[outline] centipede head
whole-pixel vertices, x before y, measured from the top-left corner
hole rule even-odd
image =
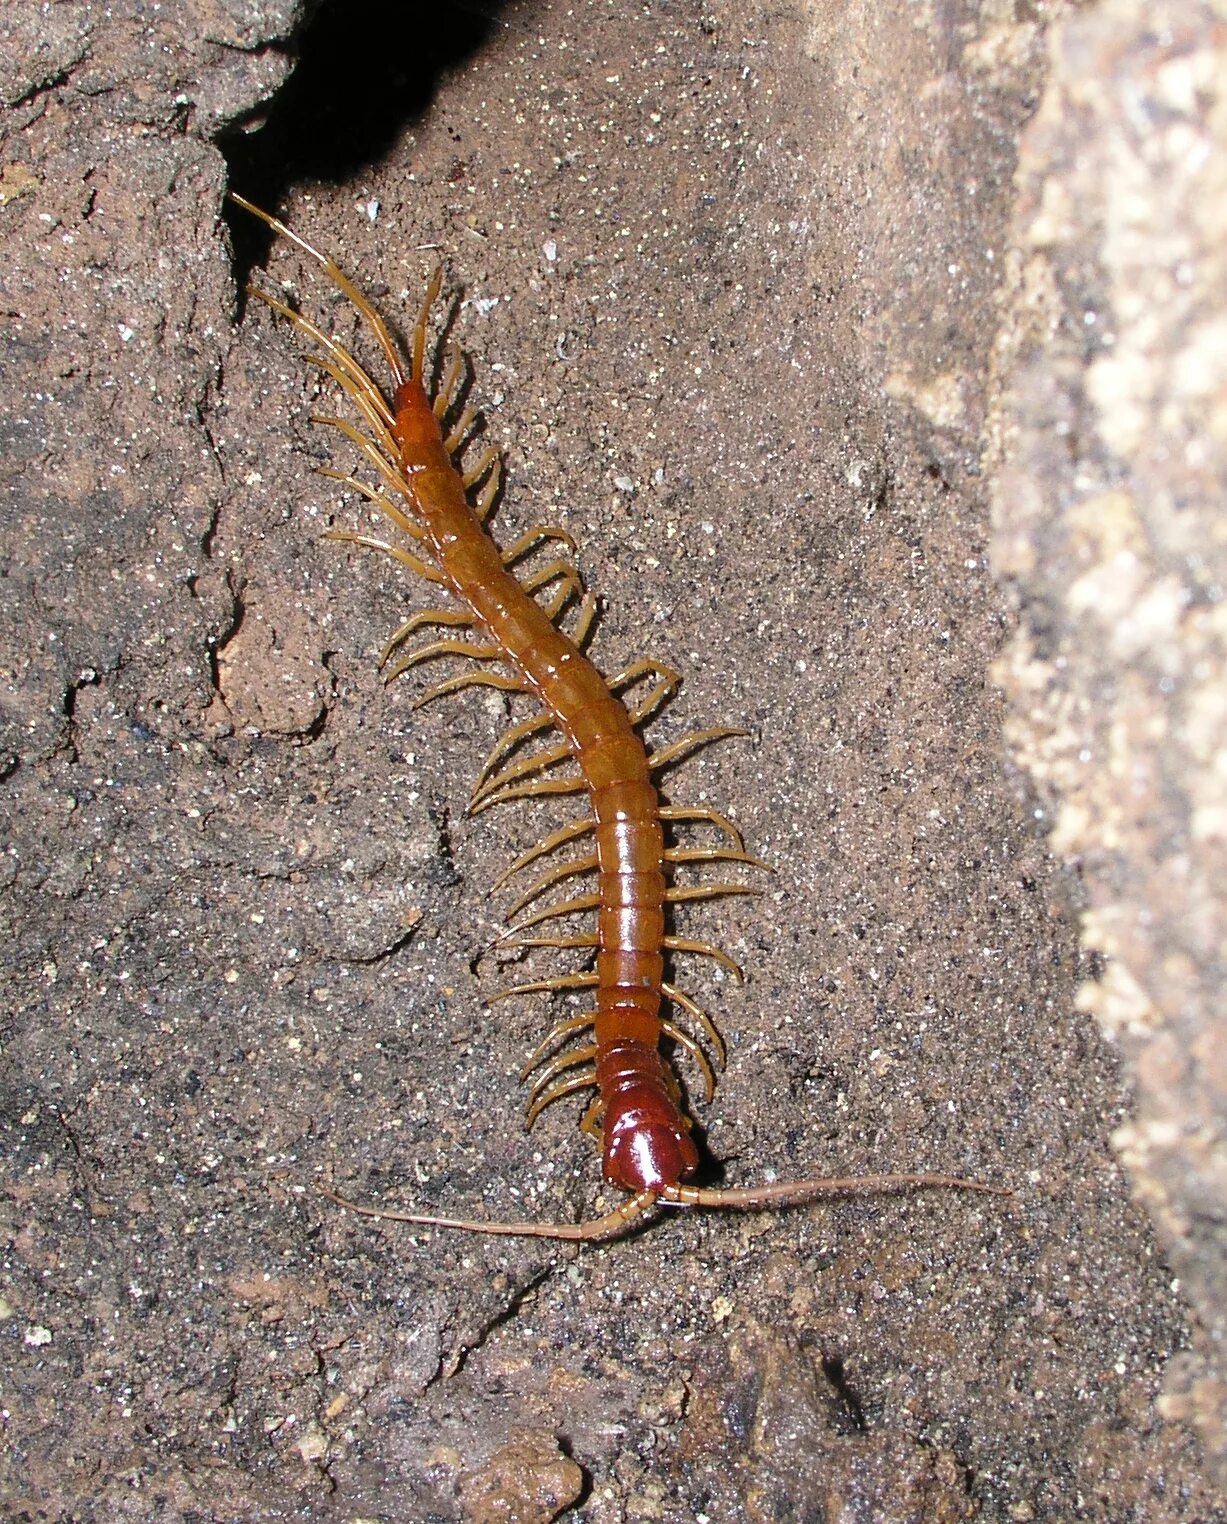
[[[608,1181],[630,1192],[659,1191],[678,1185],[697,1171],[699,1160],[698,1151],[681,1115],[660,1096],[645,1089],[643,1094],[615,1098],[605,1115],[603,1130],[603,1174]]]

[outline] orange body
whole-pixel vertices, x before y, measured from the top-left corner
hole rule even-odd
[[[698,1154],[676,1099],[676,1083],[660,1056],[665,887],[663,830],[645,748],[625,708],[593,665],[505,567],[501,555],[474,511],[444,442],[443,432],[421,382],[409,377],[395,392],[393,432],[416,518],[429,538],[435,561],[455,596],[470,608],[482,629],[551,715],[568,742],[585,781],[595,824],[599,903],[595,1037],[597,1082],[603,1115],[603,1171],[609,1181],[630,1191],[657,1190],[688,1178],[698,1166]]]

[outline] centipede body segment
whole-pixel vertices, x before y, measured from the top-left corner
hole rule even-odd
[[[418,705],[480,686],[530,698],[535,711],[509,726],[479,770],[471,801],[473,811],[516,800],[582,795],[585,811],[513,861],[495,887],[534,870],[535,875],[515,901],[504,945],[522,950],[573,949],[593,956],[592,967],[526,981],[491,996],[491,1003],[538,992],[588,990],[593,1007],[558,1024],[529,1057],[523,1076],[537,1075],[527,1104],[529,1125],[556,1099],[588,1088],[594,1091],[582,1125],[601,1140],[604,1176],[631,1196],[604,1217],[580,1224],[490,1223],[355,1207],[374,1215],[478,1231],[589,1239],[615,1235],[656,1204],[767,1207],[810,1199],[822,1192],[910,1185],[972,1185],[946,1176],[895,1175],[718,1191],[685,1184],[700,1164],[676,1076],[659,1049],[664,1037],[694,1060],[710,1098],[725,1049],[714,1024],[692,996],[665,979],[665,954],[707,956],[741,977],[729,954],[707,943],[670,934],[665,921],[669,904],[754,892],[753,884],[733,879],[677,886],[668,876],[676,865],[735,864],[762,870],[733,824],[710,807],[661,806],[653,775],[710,742],[743,732],[725,726],[704,728],[650,754],[639,731],[681,681],[671,667],[645,659],[606,679],[585,653],[596,607],[569,555],[575,545],[565,529],[536,525],[503,550],[485,526],[499,490],[501,460],[489,449],[466,468],[456,464],[476,415],[457,406],[464,366],[455,352],[446,358],[433,397],[427,387],[427,324],[443,278],[436,269],[412,333],[407,367],[382,316],[337,265],[282,223],[237,195],[233,199],[299,248],[354,305],[387,361],[393,383],[389,394],[353,354],[302,313],[254,285],[248,288],[316,347],[309,360],[336,383],[361,422],[324,413],[311,420],[342,435],[379,482],[326,466],[321,472],[367,498],[402,537],[398,542],[355,531],[333,531],[329,537],[379,551],[452,596],[452,605],[416,612],[391,635],[381,657],[391,681],[436,658],[473,664],[419,696]],[[708,827],[718,838],[716,845],[667,846],[665,828]],[[553,926],[587,914],[596,920],[581,932]],[[517,574],[518,563],[544,549],[534,570]],[[422,631],[437,632],[413,649],[409,642]]]

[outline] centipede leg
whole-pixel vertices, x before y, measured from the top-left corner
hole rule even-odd
[[[421,527],[404,517],[392,502],[385,495],[354,476],[327,466],[315,466],[313,473],[341,483],[363,496],[420,544],[429,538]]]
[[[519,537],[512,546],[502,551],[501,555],[504,566],[509,567],[544,543],[555,542],[564,544],[574,553],[576,549],[576,542],[569,532],[559,527],[539,525],[532,527]]]
[[[469,799],[469,811],[474,811],[486,797],[499,791],[521,778],[531,775],[572,757],[572,747],[570,741],[562,741],[553,746],[505,767],[498,773],[486,779],[479,788],[475,788]]]
[[[464,409],[456,423],[443,440],[444,446],[449,455],[455,453],[471,427],[478,417],[478,409],[474,406],[469,406]]]
[[[701,823],[713,825],[733,843],[737,850],[744,851],[745,846],[743,834],[724,816],[718,812],[708,808],[665,805],[660,807],[659,813],[662,821],[673,823]]]
[[[706,1099],[709,1105],[715,1096],[716,1080],[714,1071],[706,1055],[696,1041],[680,1027],[667,1020],[662,1020],[662,1029],[666,1036],[683,1048],[691,1057],[703,1076],[705,1088]]]
[[[423,384],[426,338],[430,313],[441,289],[443,274],[443,267],[440,262],[435,268],[428,283],[412,335],[412,355],[411,378],[420,385]]]
[[[548,712],[543,712],[510,726],[492,749],[483,763],[473,786],[473,795],[477,794],[493,770],[504,756],[515,749],[518,744],[529,736],[555,725],[555,717]]]
[[[500,647],[493,645],[476,646],[464,641],[440,639],[431,642],[406,656],[385,676],[385,681],[390,684],[416,666],[426,661],[443,656],[463,657],[478,661],[504,660],[504,653]]]
[[[459,350],[453,349],[449,355],[446,370],[432,404],[432,410],[436,418],[442,421],[454,401],[454,392],[464,367],[463,357]]]
[[[595,1068],[590,1071],[559,1082],[548,1093],[541,1096],[528,1107],[525,1122],[526,1130],[530,1130],[543,1111],[550,1105],[568,1095],[596,1084]]]
[[[560,1055],[552,1060],[545,1067],[530,1091],[529,1100],[530,1106],[543,1094],[560,1075],[595,1059],[598,1050],[596,1043],[590,1043],[574,1050]]]
[[[501,484],[502,472],[502,459],[496,454],[493,460],[488,479],[474,500],[474,508],[479,521],[484,524],[492,508]]]
[[[327,531],[323,537],[329,541],[352,544],[386,554],[428,581],[438,585],[446,585],[445,578],[433,568],[400,547],[370,536],[351,531],[334,529]]]
[[[555,1025],[529,1057],[520,1072],[519,1078],[522,1083],[558,1045],[579,1031],[591,1026],[595,1019],[593,1012],[567,1019]]]
[[[600,904],[600,894],[593,893],[552,905],[535,912],[518,923],[510,926],[496,939],[496,946],[501,945],[521,932],[545,921],[583,912],[598,908]]]
[[[560,828],[520,856],[497,878],[492,886],[492,891],[499,889],[513,876],[541,857],[574,840],[595,830],[595,821],[590,817]]]
[[[537,880],[510,905],[505,912],[508,920],[541,894],[558,883],[584,873],[596,871],[599,866],[599,859],[594,855],[560,864]]]
[[[686,1013],[697,1025],[717,1053],[720,1068],[726,1067],[727,1057],[727,1050],[723,1039],[709,1016],[689,994],[662,980],[661,990],[664,995]]]
[[[745,981],[741,967],[726,953],[721,949],[705,942],[674,936],[666,936],[663,940],[663,947],[672,952],[684,952],[709,957],[722,964],[739,983]]]
[[[478,672],[462,675],[439,684],[417,699],[412,706],[416,710],[435,700],[474,686],[483,686],[510,692],[523,692],[527,691],[518,679],[494,673]]]
[[[531,981],[497,991],[486,997],[486,1005],[492,1005],[513,997],[518,997],[534,993],[553,992],[572,989],[596,987],[599,981],[596,973],[591,971],[558,975],[543,979]]]
[[[574,596],[582,598],[584,591],[583,583],[577,568],[571,563],[561,559],[557,559],[529,575],[520,583],[525,593],[531,595],[550,583],[561,579],[573,590]]]
[[[582,775],[573,778],[554,780],[538,780],[534,782],[512,785],[496,793],[487,794],[474,806],[470,807],[470,814],[480,813],[493,806],[520,799],[541,798],[579,793],[588,787]]]
[[[772,871],[770,865],[743,850],[719,847],[713,848],[674,848],[667,849],[664,855],[666,860],[676,864],[722,862],[731,862],[742,863],[768,872]]]
[[[703,746],[728,737],[744,737],[750,734],[746,730],[734,727],[712,727],[689,734],[648,757],[648,765],[652,772],[666,767]]]
[[[472,488],[488,470],[493,468],[501,470],[500,452],[496,446],[490,446],[481,455],[475,465],[462,473],[461,480],[466,491]]]
[[[428,625],[462,628],[474,628],[476,621],[471,615],[456,610],[428,609],[412,616],[394,632],[386,644],[377,665],[382,669],[398,646],[419,629]]]

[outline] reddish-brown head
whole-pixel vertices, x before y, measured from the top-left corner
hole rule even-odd
[[[699,1161],[698,1151],[676,1107],[656,1090],[645,1086],[617,1096],[604,1117],[603,1173],[607,1180],[629,1191],[658,1190],[681,1182],[696,1171]]]

